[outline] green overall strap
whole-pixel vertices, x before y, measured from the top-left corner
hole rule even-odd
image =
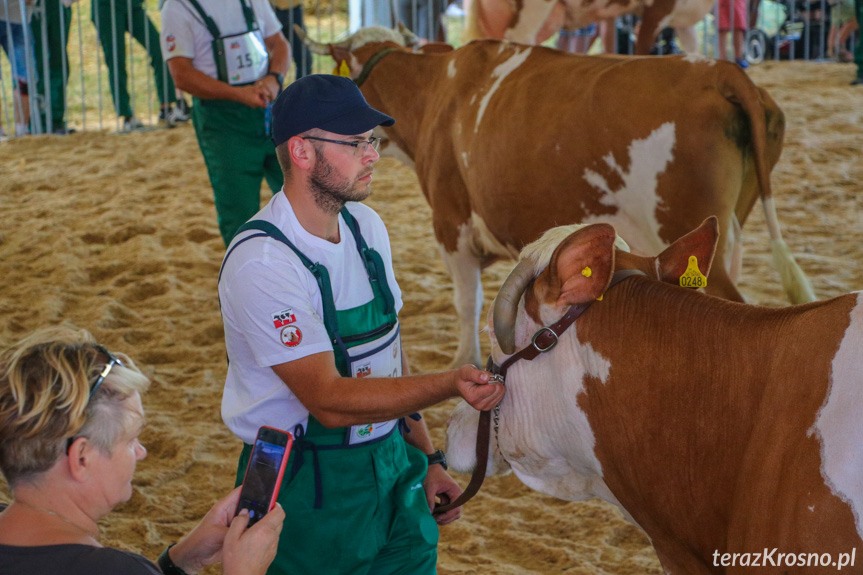
[[[338,323],[332,290],[329,275],[327,269],[318,263],[314,263],[306,256],[272,223],[261,220],[250,220],[238,229],[235,235],[247,230],[257,230],[264,233],[249,236],[237,242],[228,252],[223,260],[222,269],[224,268],[224,263],[236,247],[247,240],[257,237],[270,237],[286,245],[295,253],[302,263],[314,276],[321,292],[325,328],[332,339],[338,334]],[[219,277],[221,279],[221,269]]]
[[[189,2],[202,18],[208,30],[215,41],[221,37],[221,33],[215,22],[203,9],[197,0],[188,0]]]
[[[247,27],[247,31],[253,31],[259,29],[256,20],[255,15],[251,7],[248,3],[248,0],[240,0],[240,2],[243,12]]]
[[[379,253],[375,250],[368,247],[361,234],[359,225],[355,218],[351,215],[347,209],[343,207],[340,213],[347,224],[354,238],[366,268],[369,278],[373,290],[378,290],[384,301],[384,314],[388,315],[395,312],[394,305],[394,297],[387,281],[384,263]]]

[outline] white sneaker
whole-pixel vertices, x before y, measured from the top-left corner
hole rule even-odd
[[[135,116],[124,117],[123,126],[123,132],[129,132],[142,129],[144,126]]]
[[[159,116],[159,120],[166,123],[168,126],[178,123],[189,122],[189,116],[178,107],[171,106],[166,110],[164,109],[160,110]]]

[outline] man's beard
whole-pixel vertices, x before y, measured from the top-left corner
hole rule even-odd
[[[322,154],[318,154],[316,163],[309,180],[310,188],[317,206],[326,213],[337,214],[348,201],[362,201],[370,196],[370,183],[363,186],[358,186],[358,180],[371,173],[372,167],[360,173],[355,180],[351,181],[341,176]]]

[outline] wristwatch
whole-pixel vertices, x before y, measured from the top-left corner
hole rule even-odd
[[[427,455],[428,461],[429,466],[436,464],[440,464],[444,470],[448,469],[445,453],[440,449],[431,454]]]
[[[187,573],[175,564],[170,557],[169,550],[177,544],[175,543],[167,547],[157,559],[157,564],[164,575],[187,575]]]
[[[267,75],[274,76],[277,80],[278,83],[280,87],[283,87],[284,83],[284,75],[278,73],[273,71],[269,71]]]

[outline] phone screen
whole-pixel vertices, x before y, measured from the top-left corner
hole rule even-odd
[[[244,508],[249,510],[249,526],[253,525],[266,514],[274,503],[278,488],[284,469],[284,465],[291,442],[290,434],[262,428],[256,440],[244,480],[237,511]]]

